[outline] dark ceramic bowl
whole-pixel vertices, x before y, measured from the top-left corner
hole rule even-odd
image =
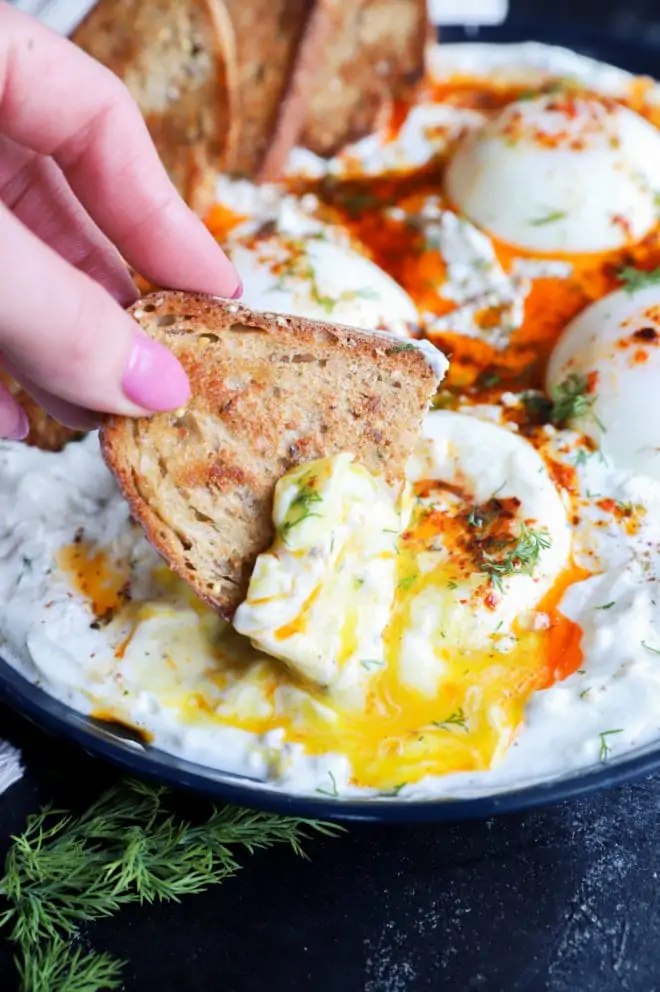
[[[324,819],[346,819],[387,822],[445,821],[489,817],[499,813],[543,805],[602,789],[660,770],[660,744],[631,752],[616,760],[535,785],[524,785],[506,792],[477,798],[435,799],[425,801],[333,799],[288,795],[245,777],[222,772],[171,756],[107,725],[84,716],[47,695],[0,659],[0,695],[8,704],[43,728],[75,742],[92,754],[108,760],[129,773],[245,806],[257,807],[285,814]],[[654,75],[660,62],[660,53],[650,46],[602,37],[551,24],[514,23],[498,28],[481,30],[477,35],[459,30],[443,31],[444,41],[522,42],[532,40],[564,46],[639,74]]]

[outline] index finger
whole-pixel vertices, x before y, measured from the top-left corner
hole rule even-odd
[[[0,0],[0,130],[17,142],[57,161],[84,207],[132,266],[156,284],[232,297],[241,285],[233,266],[202,223],[182,201],[164,170],[136,104],[119,78],[74,46]]]

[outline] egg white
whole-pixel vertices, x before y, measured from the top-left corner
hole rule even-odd
[[[660,189],[660,134],[655,127],[628,108],[592,97],[551,94],[510,104],[482,127],[464,138],[446,170],[446,187],[449,197],[464,214],[501,241],[533,251],[553,253],[577,253],[606,251],[640,239],[655,225],[658,216],[657,194]]]
[[[268,312],[284,313],[374,330],[385,330],[402,337],[409,337],[418,327],[419,315],[411,298],[390,276],[352,247],[339,229],[324,225],[283,203],[272,231],[264,232],[255,224],[239,227],[228,240],[226,250],[242,276],[244,286],[242,300],[248,306]]]
[[[559,389],[569,376],[577,375],[592,383],[587,408],[573,425],[591,438],[616,467],[650,475],[660,480],[660,289],[655,285],[631,293],[623,289],[610,294],[589,306],[570,322],[555,346],[547,369],[547,386],[550,391]]]

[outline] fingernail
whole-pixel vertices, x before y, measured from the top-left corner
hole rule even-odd
[[[155,412],[175,409],[185,404],[190,396],[190,387],[186,374],[178,361],[166,347],[138,331],[134,336],[133,347],[124,371],[122,386],[125,396],[133,403],[147,410]]]
[[[24,440],[30,432],[30,424],[28,418],[23,409],[17,406],[16,409],[16,421],[14,427],[6,433],[5,438],[12,440]]]
[[[239,281],[237,287],[232,295],[231,299],[237,299],[241,297],[243,293],[243,283],[239,276]]]

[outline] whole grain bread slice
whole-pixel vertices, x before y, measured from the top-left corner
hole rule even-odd
[[[300,143],[320,156],[328,157],[337,153],[343,146],[372,132],[391,108],[394,100],[405,103],[412,98],[416,85],[424,75],[426,47],[431,35],[426,0],[343,0],[336,10],[332,28],[326,31],[327,39],[323,55],[308,83],[304,126],[300,132]]]
[[[224,168],[233,169],[239,122],[237,107],[236,45],[232,23],[223,0],[100,0],[73,35],[74,42],[109,68],[124,81],[139,106],[168,173],[181,194],[197,212],[204,213],[212,200],[215,177]]]
[[[389,336],[288,316],[254,312],[236,303],[200,295],[170,291],[152,294],[135,304],[131,311],[145,332],[167,345],[187,369],[193,394],[185,409],[141,419],[109,417],[100,432],[103,455],[150,542],[199,595],[229,620],[245,596],[254,561],[273,542],[272,505],[275,483],[291,466],[346,450],[372,471],[382,471],[391,482],[399,482],[443,369],[414,345]]]

